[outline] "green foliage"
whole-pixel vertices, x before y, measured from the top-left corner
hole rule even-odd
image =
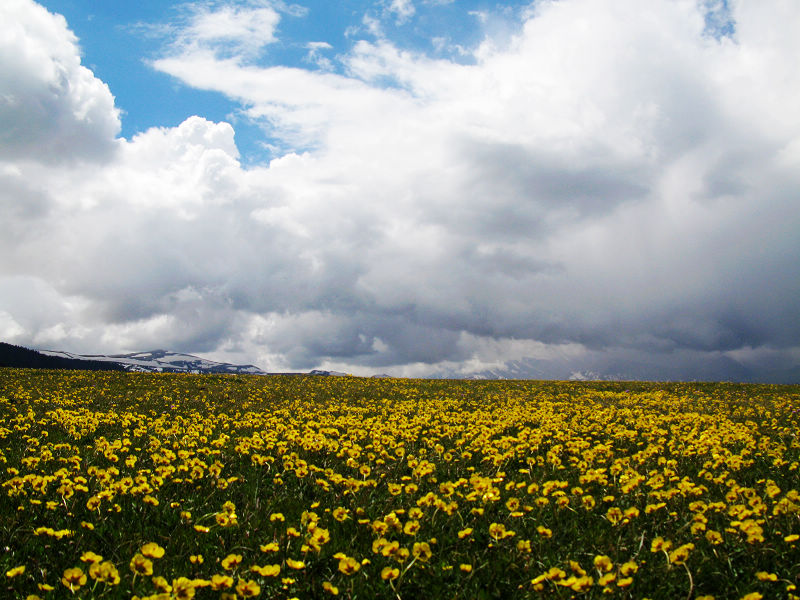
[[[452,381],[313,377],[203,376],[0,369],[0,595],[93,598],[224,598],[257,596],[268,598],[454,598],[749,598],[794,597],[800,566],[800,493],[798,489],[800,386],[616,382]]]

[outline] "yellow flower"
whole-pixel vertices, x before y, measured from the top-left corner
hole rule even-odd
[[[322,546],[330,541],[330,534],[329,530],[321,527],[316,527],[313,531],[309,540],[309,544],[317,551],[320,551]]]
[[[275,542],[271,542],[273,543],[268,543],[264,545],[259,545],[260,551],[266,553],[277,552],[279,549],[279,545]]]
[[[215,514],[215,520],[217,524],[221,527],[228,527],[236,524],[229,514],[224,512]]]
[[[398,578],[400,574],[399,568],[384,567],[381,572],[381,579],[389,581],[394,580]]]
[[[537,526],[537,531],[541,537],[546,538],[551,538],[552,536],[552,530],[543,526]]]
[[[594,557],[594,565],[596,569],[602,573],[606,573],[610,572],[613,568],[613,563],[609,556],[603,555],[598,555]]]
[[[141,554],[147,557],[152,558],[158,559],[163,557],[165,553],[165,549],[154,542],[144,544],[141,548]]]
[[[290,558],[286,558],[286,563],[289,568],[296,570],[300,570],[304,569],[306,565],[303,561],[294,560]]]
[[[672,546],[672,541],[664,540],[660,535],[652,541],[651,546],[651,552],[669,551]]]
[[[339,591],[337,587],[335,586],[330,582],[326,581],[327,582],[323,582],[323,589],[327,592],[333,595],[338,595]]]
[[[638,508],[634,507],[630,507],[626,509],[625,508],[624,515],[625,517],[631,519],[629,518],[634,518],[640,516],[640,512]]]
[[[338,569],[342,573],[346,575],[353,575],[359,570],[361,566],[358,561],[351,557],[344,557],[339,560]]]
[[[514,536],[515,532],[506,530],[505,525],[494,522],[489,525],[489,533],[492,538],[496,540],[505,539],[503,538]]]
[[[409,520],[404,526],[403,530],[405,534],[410,535],[416,535],[419,530],[420,526],[419,522],[415,520]]]
[[[276,564],[266,565],[262,567],[255,565],[250,568],[250,570],[257,573],[263,577],[274,577],[279,575],[281,569],[280,565]]]
[[[614,581],[615,577],[615,573],[607,573],[603,575],[598,579],[598,585],[605,586]]]
[[[172,595],[175,600],[189,600],[195,596],[195,586],[193,581],[185,577],[180,577],[172,582]]]
[[[566,577],[566,573],[561,569],[557,567],[551,567],[547,572],[546,576],[548,580],[554,581],[557,580],[562,579]]]
[[[375,539],[372,544],[372,549],[373,553],[377,554],[382,552],[382,548],[389,543],[385,538],[381,537],[382,538]]]
[[[459,567],[462,572],[469,573],[473,570],[473,568],[471,564],[467,564],[463,563],[459,565]]]
[[[91,551],[87,551],[82,554],[80,558],[82,562],[92,563],[101,562],[103,559],[103,557]]]
[[[254,581],[250,580],[248,581],[240,580],[236,586],[236,590],[239,595],[246,598],[258,596],[260,593],[261,589],[258,583]]]
[[[114,564],[109,561],[99,563],[92,563],[89,569],[89,575],[95,580],[100,581],[112,585],[117,585],[120,581],[120,576]]]
[[[756,572],[756,578],[760,581],[771,581],[773,582],[778,580],[777,574],[763,571]]]
[[[211,586],[212,590],[219,591],[226,589],[232,586],[234,582],[233,578],[227,575],[221,574],[216,574],[211,576]]]
[[[396,541],[388,542],[388,541],[380,546],[380,551],[381,555],[386,556],[396,555],[400,549],[399,542],[395,540]]]
[[[148,576],[153,574],[153,562],[141,554],[137,553],[131,560],[129,566],[131,570],[134,574]]]
[[[623,519],[623,514],[622,510],[618,507],[610,507],[606,513],[606,517],[613,526],[617,524]]]
[[[64,571],[60,582],[71,591],[77,590],[87,582],[87,576],[81,569],[76,567],[77,568],[69,568]]]
[[[724,542],[721,534],[714,530],[707,530],[705,536],[706,540],[710,543],[714,545],[718,545]]]
[[[628,576],[637,572],[639,567],[635,561],[629,561],[622,564],[620,568],[620,573],[624,576]]]
[[[224,558],[221,563],[222,567],[226,570],[233,570],[240,565],[243,559],[242,555],[234,554],[230,554]]]
[[[669,559],[670,563],[679,564],[684,564],[688,558],[690,553],[695,547],[693,543],[689,543],[681,546],[677,548],[673,551],[669,553]]]
[[[649,515],[650,514],[665,507],[667,503],[661,502],[660,503],[650,504],[648,504],[645,508],[645,513]]]
[[[153,585],[161,592],[168,593],[172,591],[172,587],[169,583],[163,576],[157,576],[152,578]]]
[[[430,546],[426,541],[421,543],[414,543],[412,550],[412,555],[416,558],[424,562],[428,561],[432,555],[432,552]]]
[[[459,531],[458,534],[459,539],[462,539],[466,537],[471,535],[473,532],[473,528],[469,527]]]
[[[586,575],[586,572],[577,561],[571,560],[570,559],[569,563],[571,571],[578,576],[582,576]]]
[[[18,576],[24,574],[26,568],[24,564],[11,569],[6,572],[6,576],[9,578],[13,578]]]

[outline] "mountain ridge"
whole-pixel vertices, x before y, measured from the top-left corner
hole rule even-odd
[[[750,368],[727,357],[720,357],[688,364],[657,363],[623,357],[602,357],[594,356],[544,359],[528,357],[507,361],[482,370],[467,372],[446,369],[435,371],[423,377],[433,379],[495,380],[660,381],[730,381],[746,383],[800,384],[800,365],[764,365],[760,368]],[[309,376],[348,376],[343,372],[319,369],[303,372],[267,372],[252,364],[240,365],[209,360],[194,355],[161,349],[123,354],[80,354],[56,350],[35,350],[0,342],[0,367],[105,370],[122,370],[130,372],[147,372],[215,374],[284,375]],[[382,373],[371,377],[389,378],[393,376]]]
[[[214,374],[278,375],[345,376],[349,374],[336,371],[316,369],[308,372],[267,372],[252,364],[240,365],[206,359],[193,355],[160,349],[122,354],[81,354],[64,351],[47,349],[37,350],[0,342],[0,367],[104,370],[112,370],[132,372]]]
[[[119,364],[127,371],[132,372],[198,373],[223,374],[247,374],[264,375],[268,373],[253,365],[237,365],[205,359],[194,355],[159,349],[149,351],[107,355],[97,354],[77,354],[63,351],[51,350],[40,350],[39,352],[47,356],[58,356],[71,359],[86,360]]]

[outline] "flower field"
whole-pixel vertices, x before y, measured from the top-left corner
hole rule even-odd
[[[0,369],[0,596],[4,598],[360,598],[411,599],[533,598],[770,599],[800,596],[800,386],[698,384],[448,381],[333,377],[168,375]]]

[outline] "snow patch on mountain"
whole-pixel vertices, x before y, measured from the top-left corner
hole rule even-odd
[[[75,359],[92,360],[120,364],[127,370],[133,372],[207,373],[232,374],[243,374],[266,375],[267,373],[253,365],[237,365],[204,359],[193,355],[160,350],[124,354],[104,355],[84,355],[61,351],[47,350],[39,350],[42,354]]]

